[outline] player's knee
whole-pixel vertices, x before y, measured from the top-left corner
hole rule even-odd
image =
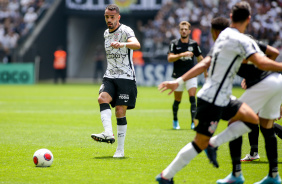
[[[275,133],[274,128],[270,128],[270,129],[262,127],[260,127],[261,132],[265,138],[266,139],[270,139],[275,137]]]
[[[121,106],[116,106],[116,112],[115,113],[117,118],[124,117],[125,117],[126,113],[126,109],[125,109]]]
[[[109,98],[105,95],[101,93],[98,98],[98,102],[99,104],[106,103],[110,103],[110,102]]]
[[[202,137],[200,137],[196,136],[193,141],[194,144],[197,145],[200,150],[203,150],[207,148],[209,143],[210,138],[206,137],[208,136]]]
[[[98,99],[98,103],[100,104],[105,103],[105,99],[101,96],[99,96]]]

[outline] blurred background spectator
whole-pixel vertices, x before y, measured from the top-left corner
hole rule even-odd
[[[5,63],[9,62],[13,62],[13,58],[14,50],[16,47],[18,42],[23,40],[30,32],[33,29],[34,25],[38,19],[45,11],[48,7],[48,3],[45,3],[45,0],[0,0],[0,61]]]
[[[229,18],[230,8],[240,0],[167,0],[167,1],[157,13],[157,14],[153,20],[149,20],[145,23],[139,22],[137,23],[139,31],[143,33],[143,53],[147,60],[151,62],[154,57],[154,61],[159,60],[166,61],[166,54],[168,49],[169,41],[173,39],[179,38],[179,34],[176,28],[180,21],[185,20],[190,22],[192,26],[192,39],[196,40],[201,47],[204,55],[205,56],[213,43],[210,33],[210,23],[212,18],[219,16]],[[282,0],[246,0],[251,4],[252,10],[252,22],[248,28],[247,32],[252,35],[257,39],[262,41],[279,49],[282,51],[282,45],[281,41],[282,35]]]

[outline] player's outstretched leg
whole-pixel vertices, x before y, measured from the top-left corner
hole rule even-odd
[[[100,142],[111,143],[111,144],[115,142],[114,136],[112,132],[113,132],[112,129],[111,115],[112,115],[110,107],[111,106],[107,103],[98,104],[100,105],[100,111],[102,123],[105,131],[99,134],[92,134],[91,137],[96,141]]]
[[[241,176],[236,177],[232,175],[234,174],[230,173],[226,178],[217,180],[217,182],[215,183],[220,184],[243,184],[245,180],[242,174],[239,175]]]
[[[159,184],[174,184],[173,178],[169,179],[171,180],[163,178],[162,175],[163,174],[160,174],[156,176],[156,182],[157,180]]]
[[[208,145],[208,146],[205,150],[205,152],[207,156],[210,161],[210,163],[212,163],[214,167],[218,168],[219,166],[219,165],[217,161],[217,149],[218,149],[217,147],[215,148],[210,145]]]

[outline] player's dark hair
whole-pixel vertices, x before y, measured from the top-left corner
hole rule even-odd
[[[113,11],[117,11],[115,12],[120,13],[119,8],[116,4],[112,4],[108,5],[105,9],[105,10],[109,9],[107,10]]]
[[[251,14],[251,8],[249,3],[245,1],[241,1],[241,2],[235,4],[232,8],[232,21],[236,23],[237,22],[242,22],[246,20]]]
[[[228,27],[229,27],[230,23],[228,19],[227,18],[219,17],[215,17],[217,18],[212,19],[211,24],[211,28],[217,30],[221,31]]]

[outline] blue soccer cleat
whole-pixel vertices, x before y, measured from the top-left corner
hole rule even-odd
[[[173,120],[173,129],[180,129],[179,123],[178,120]]]
[[[279,175],[277,174],[278,175],[274,178],[273,178],[269,176],[267,176],[260,181],[255,183],[256,184],[281,184],[281,179]]]
[[[212,163],[214,167],[218,168],[219,166],[219,165],[217,161],[217,149],[218,149],[217,147],[215,148],[209,145],[208,146],[205,150],[205,152],[210,162],[211,163]]]
[[[192,122],[191,125],[191,129],[194,130],[195,126],[194,122]]]
[[[163,174],[160,174],[156,176],[156,181],[160,182],[158,183],[161,184],[174,184],[173,178],[169,179],[171,180],[163,178],[162,175]]]
[[[217,180],[217,182],[215,183],[220,184],[243,184],[245,180],[242,174],[241,173],[239,177],[237,177],[233,176],[232,172],[231,174],[229,174],[226,178]]]

